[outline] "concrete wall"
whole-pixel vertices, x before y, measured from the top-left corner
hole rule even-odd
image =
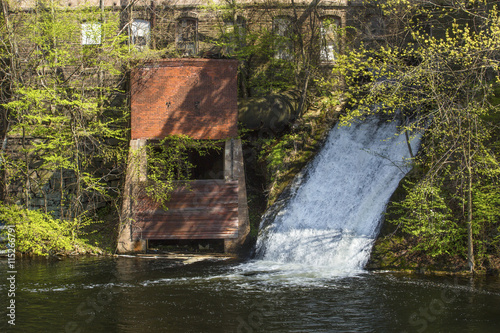
[[[119,233],[117,243],[117,253],[124,253],[145,251],[147,245],[145,240],[136,239],[132,238],[134,222],[134,199],[140,190],[140,184],[146,182],[147,172],[147,156],[145,147],[148,140],[130,140],[128,161],[125,179],[125,185],[123,191],[123,200],[120,220]]]
[[[226,141],[225,168],[225,180],[238,180],[238,237],[233,239],[225,239],[225,253],[237,253],[241,252],[247,240],[250,230],[250,225],[248,211],[248,206],[246,190],[246,183],[242,145],[240,139],[233,139]]]

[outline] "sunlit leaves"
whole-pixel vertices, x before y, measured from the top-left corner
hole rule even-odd
[[[146,147],[148,166],[147,176],[148,182],[145,188],[147,195],[157,202],[161,204],[166,211],[166,204],[169,200],[172,192],[179,186],[189,184],[192,170],[195,166],[189,159],[189,152],[195,152],[201,156],[205,156],[211,151],[218,151],[222,149],[220,140],[196,140],[185,135],[171,135],[166,137],[156,144],[152,143]]]
[[[21,154],[4,165],[13,184],[21,184],[22,202],[28,208],[33,197],[40,196],[40,191],[58,191],[61,207],[55,211],[63,218],[77,218],[80,222],[88,213],[85,206],[98,207],[88,199],[98,202],[117,200],[112,196],[120,190],[116,185],[109,187],[109,177],[116,179],[125,160],[125,140],[127,136],[127,105],[120,88],[123,72],[132,56],[126,44],[127,37],[119,27],[118,13],[114,11],[102,11],[98,8],[81,6],[78,10],[60,6],[52,2],[42,0],[32,12],[17,11],[12,13],[12,26],[9,34],[0,29],[6,47],[1,49],[9,52],[11,68],[8,69],[9,93],[3,96],[0,104],[9,111],[10,121],[9,128],[11,136],[22,138]],[[81,40],[84,23],[97,22],[99,36],[92,45],[85,45]],[[56,182],[64,186],[52,186]]]
[[[344,76],[347,90],[344,97],[350,108],[343,118],[343,123],[375,113],[407,120],[401,131],[416,130],[424,133],[421,151],[414,161],[418,170],[407,184],[407,195],[402,201],[394,204],[400,216],[391,221],[420,241],[415,248],[432,255],[449,254],[467,255],[467,246],[477,245],[476,253],[481,259],[486,253],[486,244],[497,242],[499,221],[492,222],[498,215],[493,203],[498,202],[499,194],[491,185],[498,184],[499,152],[496,143],[499,133],[498,124],[498,104],[494,92],[498,84],[498,61],[500,54],[499,13],[497,7],[489,2],[462,0],[452,2],[389,0],[378,6],[389,22],[398,22],[407,33],[394,29],[382,46],[377,48],[363,47],[347,52],[339,58],[336,74]],[[469,229],[472,237],[466,236]]]
[[[80,228],[91,221],[80,223],[75,219],[66,220],[53,218],[51,215],[43,213],[39,211],[27,210],[17,206],[6,206],[4,205],[0,207],[0,216],[5,223],[15,226],[16,238],[16,251],[34,255],[47,256],[62,252],[71,253],[91,252],[95,249],[85,241],[77,238],[76,235],[80,232]]]

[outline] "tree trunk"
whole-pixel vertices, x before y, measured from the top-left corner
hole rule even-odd
[[[26,147],[26,138],[25,129],[23,126],[22,131],[22,146],[24,153],[26,171],[25,186],[25,208],[27,209],[29,208],[30,194],[30,177],[29,158],[28,153]]]
[[[304,111],[307,98],[308,82],[309,84],[310,76],[310,70],[308,67],[306,70],[306,76],[302,89],[300,100],[298,108],[298,114],[301,118],[304,112]]]
[[[473,130],[471,122],[471,115],[467,111],[467,119],[468,123],[467,134],[467,142],[466,151],[464,151],[464,156],[466,159],[467,181],[467,226],[468,252],[467,259],[470,273],[474,274],[475,270],[475,266],[473,238],[473,212],[472,193],[473,189],[472,176],[472,167],[471,144],[471,131]]]
[[[468,171],[468,192],[467,209],[468,213],[467,220],[468,247],[468,264],[470,272],[473,273],[475,272],[474,257],[473,237],[472,222],[472,216],[473,218],[472,211],[472,172],[469,164]]]

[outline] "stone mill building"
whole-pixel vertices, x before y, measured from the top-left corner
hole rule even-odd
[[[364,6],[361,1],[333,0],[292,1],[244,0],[150,0],[56,0],[50,1],[20,0],[2,2],[2,10],[10,26],[21,26],[26,15],[40,15],[56,10],[73,16],[79,27],[65,39],[75,54],[91,51],[110,37],[103,32],[112,24],[122,46],[143,56],[126,71],[117,73],[100,69],[91,77],[103,86],[116,88],[115,102],[126,102],[130,111],[129,122],[120,124],[129,130],[126,138],[129,149],[126,171],[103,173],[101,180],[122,196],[119,220],[118,252],[144,251],[150,240],[219,240],[224,242],[225,252],[237,253],[250,232],[242,145],[238,132],[239,122],[249,129],[264,128],[271,129],[296,117],[295,107],[301,104],[301,86],[293,92],[271,95],[263,93],[261,85],[273,83],[263,78],[261,84],[247,81],[248,72],[273,71],[264,61],[264,52],[277,62],[293,64],[294,54],[305,50],[302,40],[308,40],[310,59],[327,74],[348,38],[353,43],[373,44],[381,40],[390,24],[377,12]],[[169,135],[183,135],[202,140],[217,140],[220,149],[207,157],[191,156],[198,166],[188,185],[177,186],[165,207],[151,199],[143,190],[148,178],[148,158],[144,148],[149,144],[156,144]],[[61,168],[51,173],[31,173],[28,180],[4,182],[2,190],[3,199],[34,209],[44,209],[57,215],[69,199],[60,193],[64,186],[71,193],[74,176],[71,171]],[[2,152],[14,159],[23,158],[26,147],[37,144],[44,137],[26,136],[10,130],[9,110],[0,107]],[[261,49],[257,50],[250,56],[242,56],[257,31],[274,37]],[[105,208],[109,203],[105,200],[92,200],[88,194],[81,199],[81,211],[93,211]],[[78,77],[73,73],[93,70],[91,66],[79,69],[60,64],[57,70],[68,81]],[[77,14],[90,8],[97,13],[92,19],[83,19]],[[356,33],[340,33],[348,26],[357,26]],[[16,50],[20,54],[31,48],[21,43]],[[42,71],[52,70],[48,67],[36,69]]]

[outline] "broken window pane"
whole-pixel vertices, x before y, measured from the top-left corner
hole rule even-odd
[[[145,20],[139,19],[134,19],[131,26],[131,42],[141,49],[149,45],[150,31],[150,22]]]
[[[338,31],[340,24],[340,19],[336,17],[325,17],[321,19],[320,36],[321,45],[320,54],[320,60],[323,62],[330,62],[335,61],[337,52],[339,51],[338,43],[339,39],[338,36]]]
[[[227,37],[227,44],[224,52],[228,55],[234,54],[237,50],[245,45],[246,27],[246,20],[242,17],[238,15],[236,22],[236,27],[234,24],[234,20],[228,20],[224,22],[225,28],[225,34]]]
[[[275,51],[276,49],[275,58],[277,59],[286,60],[290,60],[292,57],[291,27],[292,21],[290,17],[285,16],[281,16],[273,19],[273,31],[276,36],[275,45]]]
[[[177,29],[177,48],[182,56],[194,56],[197,52],[197,20],[192,18],[182,18],[178,20]]]
[[[86,22],[81,24],[81,44],[84,45],[96,45],[101,44],[101,42],[102,26],[100,22]]]

